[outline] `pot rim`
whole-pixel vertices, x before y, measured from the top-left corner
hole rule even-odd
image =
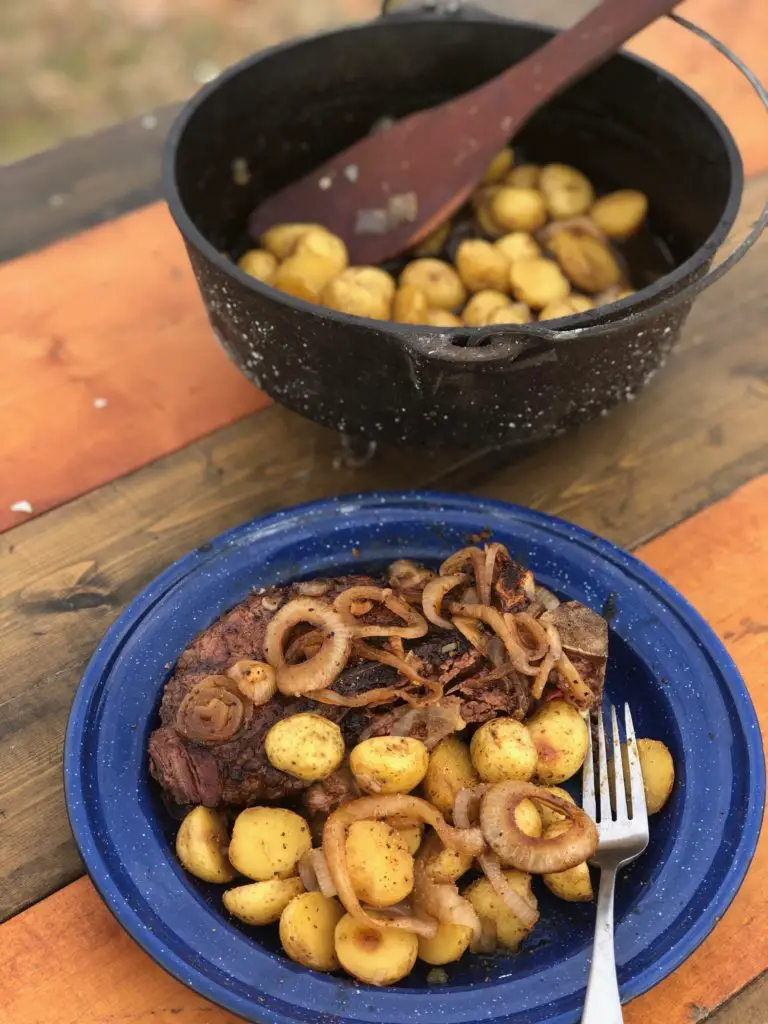
[[[708,285],[707,278],[685,281],[709,263],[728,236],[738,216],[743,195],[744,171],[740,151],[729,128],[708,101],[675,75],[648,60],[621,50],[612,59],[630,61],[676,88],[701,110],[720,137],[729,166],[731,179],[728,197],[716,226],[701,246],[684,262],[652,284],[602,308],[550,321],[508,326],[443,328],[426,325],[406,325],[343,313],[294,297],[250,276],[217,249],[194,223],[179,193],[176,177],[178,148],[189,122],[220,87],[255,65],[307,43],[342,34],[364,32],[380,25],[447,22],[439,13],[406,11],[339,29],[293,38],[249,55],[225,69],[220,75],[200,88],[183,106],[167,134],[163,155],[162,180],[167,206],[182,237],[223,273],[233,278],[240,286],[292,308],[344,326],[366,327],[385,333],[423,355],[453,362],[485,363],[522,356],[521,342],[574,343],[587,333],[592,338],[612,330],[630,317],[639,327],[660,314],[660,305],[669,306],[693,298]],[[464,10],[460,24],[486,24],[493,21],[552,33],[552,25]],[[684,19],[671,15],[671,19],[715,45],[716,41]],[[569,327],[557,328],[567,320]],[[729,59],[729,53],[716,46]]]

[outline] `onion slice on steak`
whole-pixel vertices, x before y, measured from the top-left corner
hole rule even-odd
[[[552,670],[554,669],[562,655],[562,648],[558,632],[553,625],[548,624],[545,629],[549,650],[539,665],[537,674],[531,686],[531,697],[536,700],[540,699]]]
[[[465,582],[467,578],[462,572],[454,574],[438,576],[429,581],[424,588],[422,596],[422,609],[424,614],[429,622],[443,629],[454,629],[453,623],[442,616],[442,603],[448,593],[456,587]]]
[[[346,618],[354,621],[356,606],[365,608],[364,614],[371,609],[365,606],[370,602],[382,604],[389,611],[403,621],[404,625],[354,624],[354,635],[359,638],[368,637],[389,637],[396,636],[405,639],[417,639],[424,636],[428,631],[427,623],[421,614],[404,600],[394,595],[389,588],[362,585],[349,588],[338,595],[334,602],[334,609]]]
[[[181,702],[176,714],[175,727],[179,733],[192,742],[203,744],[216,744],[226,742],[233,738],[245,721],[250,718],[253,706],[239,690],[237,682],[225,675],[210,675],[192,686]]]
[[[525,650],[513,635],[501,612],[494,608],[479,604],[467,605],[456,603],[450,603],[449,608],[452,615],[479,620],[485,623],[501,640],[508,654],[511,667],[523,675],[536,676],[537,668],[529,663]]]
[[[307,597],[293,599],[279,609],[267,625],[264,644],[265,660],[276,670],[278,690],[285,695],[296,696],[327,688],[334,682],[346,665],[351,652],[354,627],[349,620],[324,601]],[[292,629],[303,622],[322,629],[324,638],[319,651],[308,660],[294,664],[288,664],[284,654],[285,643]]]

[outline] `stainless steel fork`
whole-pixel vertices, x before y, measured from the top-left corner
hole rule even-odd
[[[592,862],[601,870],[596,915],[596,928],[583,1015],[581,1024],[622,1024],[623,1018],[616,972],[614,942],[614,896],[616,876],[619,869],[640,855],[648,844],[648,820],[642,776],[634,730],[629,706],[625,704],[626,766],[622,758],[616,708],[610,708],[612,740],[613,764],[610,777],[602,710],[598,714],[598,791],[596,795],[592,737],[590,732],[588,752],[583,771],[583,808],[597,823],[599,841],[597,850]]]

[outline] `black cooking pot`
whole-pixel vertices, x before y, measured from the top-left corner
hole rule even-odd
[[[734,222],[742,191],[742,164],[732,136],[716,113],[684,84],[644,60],[619,55],[546,107],[515,141],[530,160],[567,162],[580,168],[602,189],[633,187],[648,194],[656,248],[667,253],[676,268],[623,301],[572,318],[522,326],[451,330],[380,322],[349,316],[290,297],[245,275],[229,258],[244,248],[246,217],[261,199],[363,136],[382,115],[400,116],[471,89],[529,54],[553,35],[550,29],[464,9],[456,13],[408,13],[278,47],[246,59],[206,87],[185,108],[169,135],[165,172],[168,201],[187,248],[214,333],[243,372],[278,401],[309,418],[348,434],[403,444],[490,446],[539,439],[596,416],[636,393],[663,364],[675,342],[715,254]]]

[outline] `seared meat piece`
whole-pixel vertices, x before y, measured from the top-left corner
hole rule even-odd
[[[360,791],[348,767],[342,767],[326,779],[312,784],[303,795],[302,802],[306,811],[309,816],[330,814],[342,804],[360,795]]]
[[[564,651],[594,696],[594,703],[601,703],[608,653],[608,623],[604,618],[577,601],[569,601],[558,605],[554,610],[544,613],[541,618],[542,623],[551,623],[557,629]],[[562,686],[563,690],[567,699],[567,686]]]
[[[174,803],[191,803],[214,807],[221,803],[222,787],[216,758],[203,748],[187,746],[180,736],[171,728],[160,728],[153,733],[149,741],[150,766],[153,775]]]
[[[461,715],[467,724],[481,724],[498,716],[508,716],[521,719],[526,715],[530,702],[527,686],[518,680],[514,679],[494,680],[486,683],[480,677],[463,682],[458,689],[457,694],[461,699]]]

